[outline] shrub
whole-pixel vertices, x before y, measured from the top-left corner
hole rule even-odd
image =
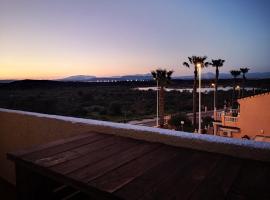
[[[122,113],[122,108],[120,103],[116,102],[112,102],[109,107],[109,113],[113,115],[121,115]]]
[[[189,130],[191,128],[192,124],[192,123],[184,113],[179,113],[181,114],[172,115],[168,122],[168,124],[177,130],[181,130],[181,121],[184,121],[184,130]]]

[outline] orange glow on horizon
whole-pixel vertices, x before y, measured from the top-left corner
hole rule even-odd
[[[87,75],[101,77],[118,76],[149,73],[160,65],[159,65],[152,59],[145,56],[140,58],[140,55],[136,55],[132,56],[123,54],[123,55],[108,54],[94,55],[63,55],[64,53],[60,54],[61,56],[57,57],[52,55],[43,54],[41,57],[40,52],[35,54],[31,51],[29,55],[23,55],[17,52],[17,54],[12,54],[0,55],[0,80],[7,79],[57,79],[77,75]],[[184,68],[178,68],[177,72],[189,72]],[[187,73],[181,73],[182,75]]]
[[[144,70],[136,71],[136,67],[112,67],[109,69],[108,67],[100,66],[94,67],[90,67],[86,65],[78,67],[75,65],[70,65],[72,64],[66,65],[62,64],[55,67],[53,67],[57,65],[48,65],[45,63],[41,65],[30,64],[29,63],[27,67],[23,65],[0,64],[0,80],[9,79],[54,79],[64,78],[69,76],[80,75],[85,75],[101,77],[118,76],[137,74],[143,74],[150,73],[150,71],[153,67],[149,69],[145,68]],[[52,67],[46,67],[48,66],[54,66]],[[127,70],[123,71],[123,68]]]

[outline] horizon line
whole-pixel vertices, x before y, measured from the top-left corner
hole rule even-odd
[[[139,73],[135,74],[120,75],[104,76],[86,75],[81,74],[65,76],[57,78],[45,78],[47,77],[41,78],[37,78],[39,77],[33,78],[26,78],[28,77],[22,78],[9,78],[1,79],[0,77],[0,81],[12,81],[29,80],[43,80],[56,81],[73,77],[79,76],[86,77],[88,76],[94,78],[92,79],[98,78],[100,79],[105,78],[109,78],[113,79],[113,78],[117,79],[122,78],[126,76],[147,76],[145,77],[151,76],[151,73],[144,73],[146,74],[140,73],[142,74]],[[173,78],[188,77],[192,77],[195,75],[191,74],[189,75],[177,75],[171,77]],[[261,74],[266,73],[270,73],[270,71],[265,71],[267,72],[251,72],[246,75],[247,76],[251,74],[255,74],[257,73]],[[213,72],[206,72],[201,74],[210,74],[215,75],[215,73]],[[230,75],[230,72],[222,72],[224,73],[220,73],[219,75],[223,74],[228,75]],[[226,78],[225,79],[229,79],[234,78],[232,77],[230,78]],[[209,78],[203,78],[206,79],[211,79]],[[224,79],[224,78],[218,78],[220,79]]]

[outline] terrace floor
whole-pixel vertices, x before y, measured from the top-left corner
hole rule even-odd
[[[138,140],[112,135],[91,132],[82,135],[17,152],[8,154],[8,158],[14,161],[17,167],[17,183],[18,189],[25,198],[30,193],[37,196],[33,199],[39,199],[40,195],[50,195],[50,199],[126,199],[130,200],[141,199],[194,199],[270,199],[270,163],[245,159],[241,159],[214,153],[212,153]],[[44,181],[44,177],[51,181]]]

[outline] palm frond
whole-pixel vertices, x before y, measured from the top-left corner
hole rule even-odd
[[[241,73],[245,74],[248,73],[248,72],[250,69],[246,67],[244,68],[240,68]]]
[[[156,71],[151,71],[152,76],[155,80],[157,78],[157,74]]]
[[[170,83],[171,77],[171,76],[173,72],[172,70],[168,71],[165,69],[159,69],[161,68],[157,69],[151,72],[152,75],[155,80],[161,85],[165,86]]]
[[[214,67],[219,68],[217,67],[222,67],[225,61],[226,60],[219,59],[215,59],[217,60],[212,59],[212,61],[211,65]]]
[[[192,57],[188,57],[189,62],[192,64],[193,64],[193,55]]]
[[[233,77],[236,78],[241,74],[241,71],[239,70],[231,70],[230,72]]]
[[[204,67],[208,67],[211,63],[209,62],[205,62],[204,65]]]
[[[183,62],[183,66],[188,67],[189,69],[190,65],[186,62]]]

